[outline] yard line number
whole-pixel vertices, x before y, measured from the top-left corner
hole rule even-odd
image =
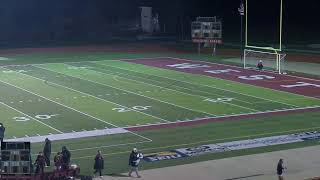
[[[60,115],[58,114],[46,115],[42,115],[42,114],[40,115],[35,115],[33,118],[41,120],[47,120],[52,119],[50,118]],[[13,117],[13,121],[14,120],[18,122],[24,122],[29,121],[32,119],[28,117],[20,116],[22,117]]]
[[[230,102],[234,100],[234,98],[222,98],[212,99],[209,98],[204,100],[205,101],[214,103],[225,102]]]
[[[134,110],[139,111],[143,111],[147,110],[153,106],[134,106],[131,108],[114,108],[111,110],[116,111],[120,113],[127,112]]]

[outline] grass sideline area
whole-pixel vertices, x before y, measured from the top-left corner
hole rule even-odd
[[[183,121],[220,116],[225,116],[249,113],[270,111],[280,109],[292,109],[320,105],[320,100],[300,96],[237,83],[218,79],[202,76],[149,67],[115,59],[150,58],[167,56],[167,54],[137,54],[89,52],[68,53],[46,53],[11,55],[5,56],[8,60],[0,62],[3,66],[0,69],[1,98],[0,109],[4,123],[7,128],[6,139],[25,137],[42,136],[50,134],[93,131],[99,129],[108,129]],[[57,151],[64,145],[71,149],[73,162],[80,165],[82,174],[92,174],[93,160],[96,150],[101,149],[106,158],[106,174],[127,172],[128,156],[133,147],[137,147],[144,153],[153,153],[180,148],[221,142],[225,142],[301,132],[320,130],[319,112],[284,115],[246,120],[216,122],[193,126],[162,129],[133,133],[117,134],[68,140],[58,140],[53,142],[53,152]],[[315,145],[319,144],[317,140],[290,144],[243,150],[209,154],[188,158],[151,163],[143,162],[142,169],[148,169],[229,157]],[[218,62],[222,61],[224,57],[213,57],[209,55],[200,56],[181,53],[178,57]],[[231,97],[236,99],[232,102],[212,103],[204,100],[209,99],[216,99],[222,97]],[[43,143],[34,143],[32,146],[34,154],[41,150]]]

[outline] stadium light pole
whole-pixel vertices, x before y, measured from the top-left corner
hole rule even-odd
[[[241,27],[240,32],[240,49],[241,61],[242,63],[243,57],[243,24],[244,8],[244,4],[243,0],[241,0],[240,7],[239,6],[238,11],[240,14],[240,29]]]

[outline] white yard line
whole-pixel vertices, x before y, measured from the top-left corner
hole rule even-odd
[[[180,87],[181,86],[172,85],[178,87],[179,87],[179,88],[188,90],[200,92],[208,94],[213,95],[224,97],[228,98],[226,97],[228,96],[223,96],[223,95],[210,92],[200,90],[196,89],[192,89],[184,87]],[[133,72],[139,73],[150,76],[154,76],[140,72],[135,71],[122,68],[118,67],[116,68],[120,69]],[[117,72],[113,72],[109,70],[103,70],[108,71],[118,76],[118,74],[126,75],[131,76],[133,76],[132,75],[124,73]],[[254,104],[256,103],[252,103],[235,98],[236,100],[237,101],[242,102],[248,104]],[[100,65],[108,67],[112,67],[115,68],[115,66],[111,66],[103,64],[98,64],[96,65]],[[140,82],[146,84],[157,86],[151,83],[146,83],[141,81],[137,81],[138,82]],[[148,78],[136,76],[134,76],[142,79],[146,79]],[[170,89],[161,86],[158,87],[162,87],[162,89]],[[132,80],[133,79],[125,78],[133,81],[135,81],[137,80]],[[169,90],[173,90],[176,91],[178,90],[171,89]],[[177,91],[179,92],[183,93],[185,92]],[[201,95],[193,95],[195,96],[199,96]],[[119,77],[124,78],[124,77],[119,76]],[[101,69],[103,68],[99,68],[97,69]],[[153,81],[156,81],[154,80],[150,79]],[[203,97],[205,97],[206,96],[201,96]],[[265,101],[264,101],[265,103],[267,102]],[[94,68],[96,68],[95,66]],[[148,80],[150,80],[149,78]]]
[[[320,100],[317,98],[300,94],[290,93],[292,92],[278,90],[265,87],[252,85],[250,84],[238,82],[237,81],[227,80],[229,81],[235,82],[240,84],[244,84],[252,86],[259,87],[266,89],[268,89],[279,92],[291,94],[299,96],[302,96],[308,98]],[[204,63],[212,64],[216,65],[225,66],[233,67],[238,69],[242,69],[243,71],[243,68],[235,66],[222,64],[210,62],[202,61]],[[284,75],[282,76],[286,76],[298,78],[309,80],[316,81],[320,81],[320,80],[310,78],[306,78],[297,76],[289,75]],[[196,63],[196,62],[199,63],[199,61],[192,60],[188,59],[181,58],[167,57],[168,58],[172,59],[188,61]],[[219,79],[226,80],[226,79],[219,78],[217,77],[213,77]],[[277,73],[272,73],[275,74]]]
[[[164,101],[154,98],[146,96],[126,90],[116,87],[102,83],[87,79],[84,79],[79,77],[73,76],[63,73],[62,73],[45,68],[41,67],[38,67],[49,71],[50,71],[62,74],[67,75],[71,77],[72,77],[84,80],[85,81],[91,82],[97,84],[104,86],[110,87],[122,91],[140,96],[145,98],[150,99],[167,104],[184,109],[186,109],[190,111],[199,112],[213,116],[215,116],[216,115],[200,111],[195,110],[185,107],[184,107],[174,104]]]
[[[30,91],[25,89],[0,80],[0,82],[1,82],[10,86],[15,87],[15,88],[20,89],[34,95],[42,98],[48,101],[55,103],[68,109],[70,109],[86,116],[96,120],[112,126],[118,128],[119,128],[119,127],[111,123],[105,121],[93,116],[86,113],[85,113],[73,108],[60,103],[52,100],[46,97],[42,96]],[[148,140],[152,141],[152,140],[146,137],[145,137],[133,132],[129,132],[132,134]]]
[[[86,113],[85,113],[73,108],[60,103],[52,100],[46,97],[40,95],[36,93],[32,92],[28,90],[14,85],[3,81],[1,79],[0,82],[1,82],[8,85],[16,88],[27,92],[34,95],[42,98],[46,100],[54,103],[64,107],[68,109],[70,109],[86,116],[96,120],[112,126],[117,127],[117,126],[112,124],[93,116]]]
[[[207,143],[212,142],[223,142],[237,140],[247,138],[251,138],[268,136],[279,135],[287,133],[301,132],[306,131],[315,130],[320,129],[320,127],[315,127],[311,128],[295,129],[293,130],[283,131],[268,133],[264,133],[251,135],[243,136],[239,136],[227,138],[214,139],[208,140],[200,141],[189,143],[178,144],[166,146],[162,146],[149,148],[146,148],[138,149],[143,152],[155,151],[159,152],[159,150],[164,149],[171,149],[179,147],[188,147],[192,145],[198,145]],[[109,156],[121,154],[127,154],[131,152],[131,150],[129,151],[123,151],[121,152],[107,153],[103,155]],[[83,156],[72,158],[75,159],[84,159],[91,158],[94,156],[90,155],[92,156]]]
[[[75,149],[69,149],[70,152],[84,151],[86,150],[99,149],[113,147],[126,146],[131,145],[129,146],[134,145],[148,143],[152,142],[153,141],[146,140],[144,141],[139,141],[130,143],[126,143],[116,144],[110,145],[98,146],[90,147]],[[32,156],[36,156],[39,154],[32,154]],[[58,153],[56,152],[51,152],[54,153]]]
[[[23,111],[20,111],[17,109],[6,104],[2,102],[0,102],[0,104],[1,104],[15,111],[20,113],[29,118],[34,120],[43,125],[48,127],[57,132],[62,133],[63,133],[63,132],[43,122],[38,120],[35,118],[27,114],[22,112]]]
[[[114,128],[110,129],[103,129],[87,131],[77,132],[73,132],[57,134],[53,134],[40,136],[41,135],[33,136],[27,136],[26,134],[26,137],[10,139],[6,139],[7,141],[12,142],[26,142],[37,143],[44,142],[46,138],[48,138],[52,141],[58,141],[65,140],[76,139],[85,138],[102,136],[111,135],[122,134],[129,133],[129,131],[125,129],[121,128]]]
[[[294,108],[288,109],[274,110],[266,111],[256,112],[248,113],[236,114],[220,116],[208,117],[202,118],[198,118],[190,120],[186,120],[177,122],[164,123],[152,124],[136,126],[132,126],[124,127],[127,129],[141,127],[146,127],[154,125],[162,125],[173,124],[187,122],[191,122],[204,120],[209,119],[217,119],[222,118],[235,117],[239,116],[254,115],[265,114],[272,113],[283,112],[287,112],[299,110],[313,109],[320,108],[320,106],[312,106],[310,107]],[[229,120],[225,120],[225,122],[227,121]],[[223,122],[222,120],[221,122]]]
[[[50,83],[63,88],[68,89],[75,92],[95,98],[109,103],[122,107],[124,107],[131,110],[145,115],[148,116],[161,120],[166,122],[170,122],[170,121],[163,119],[159,117],[154,116],[143,112],[139,111],[133,109],[117,103],[109,101],[105,99],[100,98],[93,95],[89,94],[76,90],[72,88],[67,87],[59,84],[39,78],[26,74],[20,72],[16,72],[18,73],[41,81],[46,81]],[[8,68],[3,68],[6,69]]]
[[[158,77],[172,80],[189,84],[194,85],[203,86],[212,88],[217,89],[224,91],[232,92],[233,93],[245,96],[247,96],[255,98],[273,102],[286,105],[288,106],[299,107],[299,106],[294,105],[286,103],[273,100],[260,97],[251,95],[238,92],[230,90],[207,85],[195,83],[181,80],[167,77],[165,76],[161,76],[153,74],[151,75],[154,76]],[[126,69],[115,66],[110,66],[113,67],[130,71],[134,72],[139,72],[133,70]],[[111,65],[108,65],[103,64],[101,65],[109,66]],[[143,73],[144,74],[148,75],[150,74]],[[138,73],[142,73],[141,71]],[[245,83],[240,83],[243,84]],[[245,84],[248,85],[250,84]],[[233,80],[232,82],[234,82]]]
[[[149,85],[163,89],[165,89],[176,92],[178,93],[187,95],[192,96],[206,98],[210,98],[208,97],[207,97],[199,95],[191,94],[184,92],[183,92],[176,90],[161,86],[155,85],[151,83],[148,83],[140,81],[130,79],[116,75],[117,76],[121,78],[136,82]],[[254,109],[238,105],[232,103],[222,102],[221,103],[227,104],[233,106],[240,107],[240,108],[249,110],[254,111],[260,111],[255,109]],[[113,74],[109,74],[93,70],[94,71],[101,74],[108,75],[115,75]],[[225,97],[224,95],[223,97]]]

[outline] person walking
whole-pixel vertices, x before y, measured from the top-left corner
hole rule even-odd
[[[277,167],[277,171],[278,179],[280,180],[284,180],[283,175],[283,170],[287,168],[283,166],[283,159],[280,159],[278,162]]]
[[[46,167],[49,167],[50,165],[51,148],[51,142],[47,137],[45,140],[45,143],[43,151],[45,162],[46,163]]]
[[[100,176],[100,177],[104,177],[102,175],[102,171],[104,168],[104,159],[102,155],[100,150],[98,150],[97,155],[95,157],[94,169],[95,169],[94,173],[95,175],[98,171]]]
[[[133,171],[134,172],[135,172],[138,178],[141,178],[140,174],[139,176],[138,168],[140,161],[143,157],[142,153],[139,153],[137,149],[138,148],[133,148],[133,149],[129,157],[129,166],[131,166],[128,176],[131,177]]]

